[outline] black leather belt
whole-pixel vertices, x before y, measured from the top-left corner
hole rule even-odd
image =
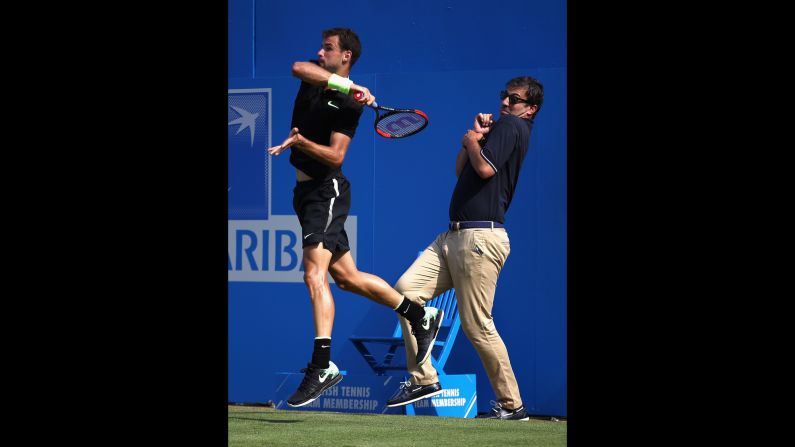
[[[504,225],[502,223],[490,221],[465,221],[461,222],[453,221],[449,223],[449,231],[457,231],[466,229],[479,228],[504,228]]]

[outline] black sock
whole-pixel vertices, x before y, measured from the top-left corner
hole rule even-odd
[[[316,337],[314,340],[314,348],[311,363],[323,369],[329,368],[330,355],[331,337]]]
[[[424,308],[412,302],[405,297],[403,297],[403,301],[401,303],[395,311],[402,316],[414,324],[420,321],[424,317],[425,313]]]

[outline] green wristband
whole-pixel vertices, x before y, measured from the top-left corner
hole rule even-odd
[[[327,83],[328,87],[339,91],[345,94],[348,94],[350,90],[350,87],[354,82],[348,78],[345,78],[336,74],[332,74],[329,79]]]

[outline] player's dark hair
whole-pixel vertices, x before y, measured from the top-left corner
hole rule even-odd
[[[333,36],[338,36],[341,50],[346,51],[351,51],[350,67],[351,65],[351,69],[361,54],[361,43],[356,33],[352,30],[348,28],[332,28],[323,31],[322,34],[323,39]]]
[[[537,106],[537,110],[531,117],[531,121],[533,120],[541,109],[543,103],[544,97],[543,85],[537,80],[529,76],[520,76],[522,77],[517,77],[510,80],[506,83],[506,87],[523,88],[526,90],[526,96],[529,103]]]

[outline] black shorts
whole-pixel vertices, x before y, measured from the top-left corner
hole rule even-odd
[[[340,173],[326,180],[310,180],[297,183],[294,189],[293,207],[298,217],[302,230],[303,247],[316,244],[322,242],[324,247],[333,253],[342,252],[350,250],[348,238],[344,228],[344,224],[349,213],[351,201],[350,184],[344,176]]]

